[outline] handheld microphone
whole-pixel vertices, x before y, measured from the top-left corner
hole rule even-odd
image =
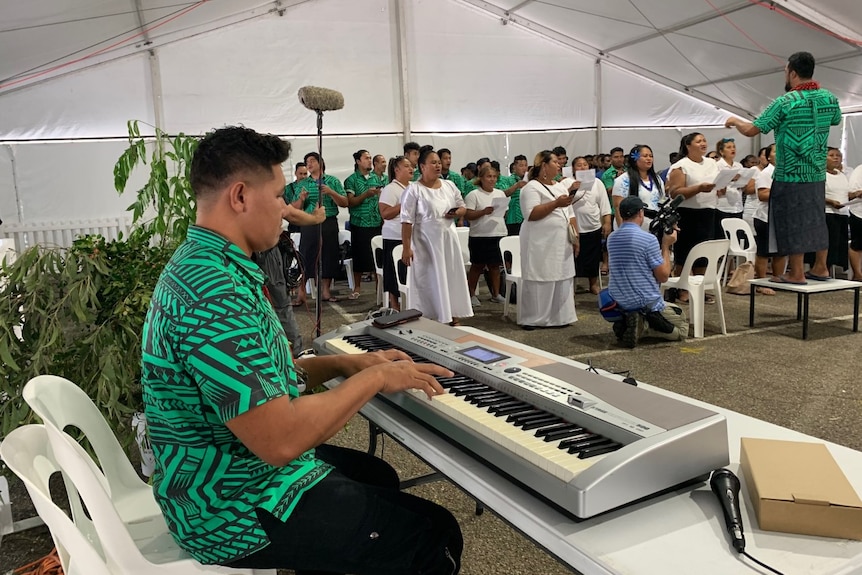
[[[739,553],[744,553],[745,541],[743,533],[743,524],[738,499],[740,488],[740,481],[734,473],[727,469],[723,468],[713,471],[710,481],[710,486],[722,507],[727,530],[731,538],[732,547]]]
[[[298,94],[299,100],[303,106],[311,110],[318,112],[339,110],[344,107],[344,99],[343,94],[335,90],[311,86],[306,86],[299,89]]]

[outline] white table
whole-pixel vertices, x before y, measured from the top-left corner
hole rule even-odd
[[[742,560],[730,547],[721,510],[707,483],[670,493],[596,517],[578,522],[563,514],[413,420],[383,400],[375,398],[361,410],[362,415],[562,562],[586,575],[671,575],[675,574],[722,575],[763,573]],[[744,479],[738,469],[740,437],[752,437],[821,442],[812,437],[640,383],[649,390],[716,411],[727,417],[732,468],[743,483],[742,509],[748,553],[788,575],[848,575],[862,572],[862,542],[760,531],[748,500]],[[862,453],[827,442],[829,449],[857,491],[862,491]],[[532,350],[584,370],[587,365]],[[501,342],[508,340],[469,328],[461,328]]]
[[[830,279],[825,281],[809,280],[805,285],[775,282],[765,278],[750,280],[750,295],[749,326],[754,327],[755,293],[757,287],[766,287],[776,290],[793,292],[797,294],[797,320],[803,321],[803,331],[802,340],[807,339],[808,335],[809,315],[809,295],[816,293],[824,293],[836,291],[854,290],[853,332],[858,332],[860,299],[860,288],[862,288],[862,282],[837,279]]]

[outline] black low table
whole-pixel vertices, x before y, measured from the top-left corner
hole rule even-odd
[[[801,285],[775,282],[765,278],[750,280],[750,295],[749,326],[754,327],[755,293],[757,287],[763,287],[775,290],[793,292],[797,294],[797,319],[803,322],[802,339],[807,339],[809,322],[809,298],[810,294],[849,290],[854,290],[853,332],[858,332],[861,282],[837,279],[831,279],[824,281],[809,280],[807,284]]]

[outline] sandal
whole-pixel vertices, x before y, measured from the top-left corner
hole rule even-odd
[[[704,304],[708,304],[709,305],[717,303],[715,297],[710,294],[704,294]]]
[[[361,296],[360,292],[354,292],[350,294],[349,293],[348,299],[351,300],[357,300]]]
[[[300,307],[305,306],[307,302],[304,300],[293,300],[290,305],[295,308],[296,307]]]
[[[335,303],[340,301],[340,299],[334,296],[328,296],[330,297],[325,297],[323,298],[325,302]]]
[[[773,289],[766,287],[757,287],[756,289],[756,293],[762,295],[768,296],[772,296],[776,295],[776,293]]]

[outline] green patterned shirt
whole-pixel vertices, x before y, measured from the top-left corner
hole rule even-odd
[[[308,190],[308,195],[302,209],[308,213],[312,213],[317,205],[319,192],[316,179],[309,177],[295,184],[298,191],[304,190]],[[339,211],[339,207],[329,195],[323,195],[323,203],[326,217],[338,216]],[[346,193],[341,183],[334,177],[326,174],[323,179],[325,184],[340,195],[347,197]]]
[[[374,228],[382,225],[382,218],[380,214],[378,203],[379,195],[372,195],[364,200],[358,205],[349,207],[350,219],[351,226]],[[368,189],[379,185],[376,175],[371,174],[364,176],[358,171],[355,172],[346,178],[344,182],[344,188],[346,193],[351,193],[357,197],[365,193]]]
[[[625,171],[625,168],[618,169],[612,165],[608,169],[604,171],[601,177],[601,180],[609,194],[610,194],[614,184],[615,179]]]
[[[506,224],[515,224],[522,223],[524,219],[521,209],[519,200],[520,196],[520,190],[516,190],[509,198],[509,205],[504,219]],[[495,187],[504,191],[516,184],[520,179],[517,175],[513,174],[509,176],[500,176]]]
[[[373,171],[370,174],[370,179],[369,184],[373,186],[382,188],[389,184],[389,179],[388,175],[384,173],[379,176]]]
[[[288,517],[303,493],[328,474],[331,467],[317,459],[311,449],[283,468],[269,465],[252,453],[226,426],[228,420],[281,396],[297,397],[296,376],[286,336],[270,302],[264,297],[264,274],[240,248],[214,232],[191,225],[186,239],[173,255],[156,285],[143,329],[142,346],[142,387],[149,432],[156,461],[153,492],[177,544],[203,564],[226,563],[260,550],[270,543],[255,514],[256,507],[266,510],[282,521]]]
[[[753,123],[763,134],[775,130],[776,153],[774,181],[797,183],[825,181],[827,148],[830,126],[838,125],[842,119],[838,99],[831,93],[823,88],[814,90],[793,90],[775,99]]]

